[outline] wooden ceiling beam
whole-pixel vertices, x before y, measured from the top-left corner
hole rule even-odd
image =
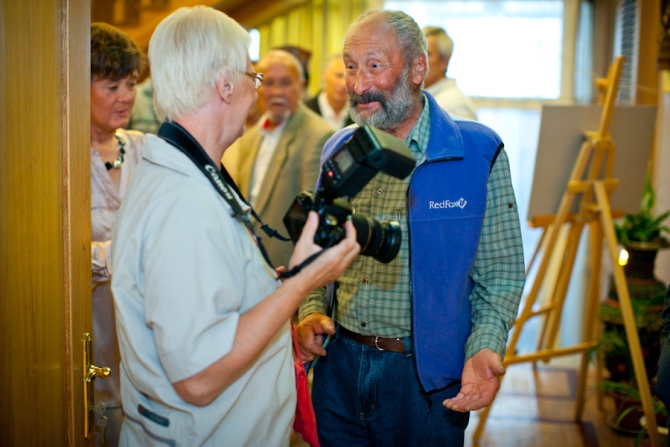
[[[281,15],[294,8],[310,3],[310,0],[258,0],[251,2],[240,2],[233,7],[222,9],[221,10],[234,19],[243,26],[249,29],[257,28],[272,21],[276,17]],[[220,2],[225,4],[230,2]]]
[[[142,50],[148,49],[150,39],[155,29],[164,18],[181,7],[191,7],[197,5],[206,5],[224,12],[248,29],[256,28],[270,22],[276,17],[281,15],[292,9],[309,3],[311,0],[258,0],[254,1],[234,0],[171,0],[163,8],[149,8],[139,11],[139,19],[137,24],[131,24],[115,25],[130,36]],[[100,6],[114,4],[114,1],[94,0],[93,5],[97,4]]]
[[[203,5],[213,7],[223,2],[216,0],[173,0],[168,3],[167,7],[159,9],[146,9],[141,11],[138,25],[114,25],[118,28],[128,34],[139,47],[146,50],[148,47],[151,36],[158,25],[162,20],[173,12],[182,7],[190,7],[198,5]]]

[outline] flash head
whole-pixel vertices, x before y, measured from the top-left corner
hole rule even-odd
[[[405,144],[400,140],[376,128],[368,126],[364,126],[357,129],[352,135],[324,164],[322,168],[320,187],[317,192],[320,196],[329,199],[346,196],[353,197],[380,171],[397,178],[405,178],[410,174],[416,163],[415,159]]]

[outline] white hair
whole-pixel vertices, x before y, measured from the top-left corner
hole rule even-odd
[[[222,74],[233,82],[237,81],[239,75],[246,69],[250,39],[248,32],[232,19],[220,11],[204,6],[196,6],[191,8],[180,8],[161,22],[153,33],[149,46],[149,56],[156,108],[160,119],[169,121],[181,116],[193,114],[202,108],[206,103],[219,75]]]
[[[281,63],[286,64],[293,67],[298,75],[298,81],[305,81],[305,75],[303,67],[298,58],[288,51],[280,49],[274,49],[267,52],[258,62],[258,69],[262,71],[268,68],[269,66],[278,61]]]

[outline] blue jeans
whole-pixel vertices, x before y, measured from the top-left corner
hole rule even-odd
[[[443,389],[429,394],[423,393],[417,377],[409,339],[405,340],[405,354],[383,351],[361,344],[336,333],[327,347],[328,354],[319,360],[314,370],[312,397],[317,420],[320,442],[322,447],[338,446],[355,447],[381,446],[388,447],[439,446],[460,447],[464,446],[464,435],[469,419],[469,413],[453,412],[442,405],[442,400],[456,396],[460,389],[460,383],[456,382]]]

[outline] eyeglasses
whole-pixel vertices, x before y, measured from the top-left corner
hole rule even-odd
[[[258,89],[261,85],[263,81],[263,75],[262,73],[244,72],[245,75],[253,79],[255,84],[255,89]]]

